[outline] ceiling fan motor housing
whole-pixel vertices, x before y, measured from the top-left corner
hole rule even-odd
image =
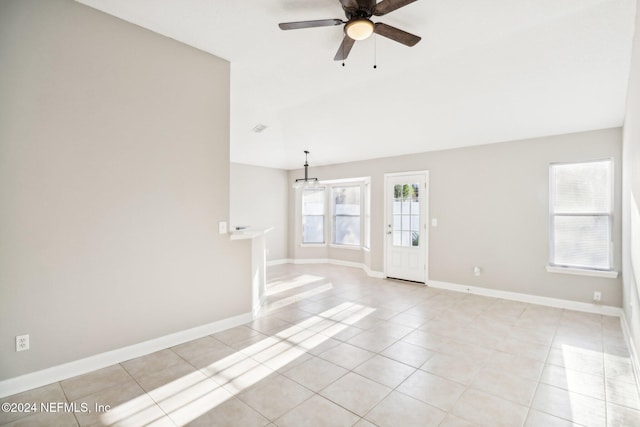
[[[348,20],[351,20],[355,18],[370,18],[373,14],[376,4],[376,0],[361,0],[357,2],[357,7],[352,7],[343,5],[343,9]]]

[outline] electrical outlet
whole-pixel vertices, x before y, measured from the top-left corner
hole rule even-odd
[[[601,292],[597,291],[595,291],[593,297],[593,301],[596,302],[600,302],[601,300]]]
[[[29,335],[19,335],[21,336],[16,336],[16,352],[25,351],[25,350],[29,350],[30,346],[29,339]]]

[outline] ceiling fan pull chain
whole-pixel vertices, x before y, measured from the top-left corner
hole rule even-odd
[[[345,67],[345,57],[344,52],[345,48],[344,41],[341,45],[342,53],[342,59],[343,57],[342,63],[342,67]]]
[[[377,69],[377,38],[375,34],[373,35],[374,43],[374,63],[373,68],[376,69]]]

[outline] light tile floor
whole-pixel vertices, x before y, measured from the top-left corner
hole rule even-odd
[[[161,426],[397,426],[640,426],[640,396],[618,318],[590,314],[435,289],[420,285],[370,278],[357,269],[327,265],[284,265],[269,268],[268,298],[260,317],[254,322],[91,373],[2,399],[2,403],[62,402],[70,407],[54,407],[58,412],[23,414],[0,412],[0,424],[14,426],[71,426],[84,425]]]

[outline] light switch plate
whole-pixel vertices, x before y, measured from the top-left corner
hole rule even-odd
[[[219,234],[226,234],[227,232],[227,222],[223,221],[220,221],[219,224]]]

